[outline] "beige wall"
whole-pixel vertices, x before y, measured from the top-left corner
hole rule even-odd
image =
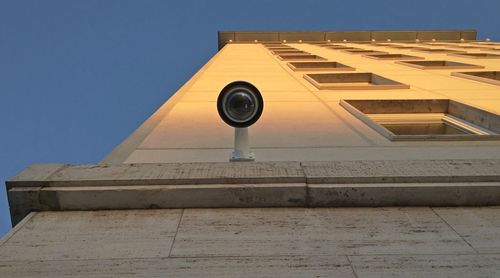
[[[480,142],[476,141],[460,142],[392,142],[376,132],[354,117],[338,104],[340,99],[452,99],[493,112],[500,113],[500,86],[492,85],[450,76],[450,72],[459,70],[422,70],[396,64],[392,61],[381,61],[304,43],[289,45],[355,68],[357,72],[371,72],[410,85],[411,89],[389,90],[373,90],[355,91],[351,90],[319,91],[302,77],[303,72],[295,72],[260,44],[228,44],[149,120],[133,135],[103,161],[109,163],[154,163],[158,162],[227,161],[233,144],[233,129],[222,122],[217,113],[216,100],[219,92],[227,83],[237,80],[245,80],[257,86],[264,96],[265,108],[261,119],[250,128],[251,144],[256,154],[257,161],[409,159],[485,158],[500,158],[500,141]],[[487,70],[500,70],[500,59],[472,59],[433,53],[429,54],[410,50],[389,48],[384,46],[347,44],[357,47],[418,56],[431,60],[447,60],[482,65]],[[489,52],[484,50],[466,50],[470,52]]]

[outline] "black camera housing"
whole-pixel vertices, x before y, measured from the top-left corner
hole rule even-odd
[[[220,93],[217,100],[217,106],[218,112],[223,121],[229,125],[236,128],[243,128],[248,127],[255,123],[260,117],[263,111],[264,106],[264,102],[260,92],[254,85],[244,81],[235,81],[225,86]]]

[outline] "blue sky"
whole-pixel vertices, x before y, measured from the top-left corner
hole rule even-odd
[[[308,30],[405,29],[478,29],[480,38],[488,37],[500,41],[500,1],[354,1],[189,1],[118,0],[52,1],[0,1],[0,179],[4,181],[32,163],[96,163],[108,153],[151,114],[217,51],[217,30],[282,30],[301,31]],[[0,190],[0,236],[11,228],[5,189]]]

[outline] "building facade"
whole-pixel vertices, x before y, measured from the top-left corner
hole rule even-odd
[[[386,41],[392,35],[375,33],[371,36],[377,40],[373,43],[342,42],[358,34],[354,33],[330,36],[341,41],[329,43],[308,33],[282,36],[287,43],[276,45],[277,39],[268,44],[255,43],[251,34],[243,33],[225,46],[182,88],[137,132],[142,134],[124,142],[125,146],[110,154],[104,161],[110,163],[224,162],[233,146],[233,130],[219,119],[215,104],[218,94],[225,85],[236,80],[245,80],[255,85],[262,93],[266,106],[262,117],[250,130],[250,140],[258,161],[292,161],[433,159],[500,158],[498,141],[485,142],[486,136],[457,136],[457,140],[433,138],[394,138],[375,124],[368,123],[366,117],[360,117],[350,101],[367,100],[364,105],[385,106],[392,100],[403,101],[393,105],[401,110],[377,111],[373,114],[421,113],[426,112],[452,115],[446,102],[450,100],[467,110],[498,117],[500,106],[498,95],[498,77],[485,78],[481,81],[470,81],[475,76],[458,74],[464,72],[483,72],[498,71],[499,45],[482,42],[459,42],[470,33],[456,32],[455,37],[448,37],[446,32],[421,35],[421,43],[417,43],[409,36],[401,43]],[[440,109],[431,111],[426,100],[443,101]],[[439,35],[456,40],[443,42]],[[308,39],[316,39],[312,44],[304,41]],[[412,112],[407,106],[418,106]],[[359,40],[371,37],[354,37]],[[298,43],[302,35],[304,43]]]
[[[0,272],[10,277],[112,277],[162,277],[166,275],[177,277],[263,277],[384,277],[402,272],[424,277],[443,276],[498,276],[500,268],[500,202],[500,42],[477,41],[474,30],[442,30],[432,31],[254,32],[219,32],[219,52],[140,127],[97,165],[34,164],[8,181],[7,186],[14,228],[0,243]],[[216,102],[222,88],[235,80],[251,82],[262,94],[265,105],[262,117],[249,128],[250,145],[255,154],[255,162],[228,162],[234,143],[234,129],[225,124],[218,116]]]

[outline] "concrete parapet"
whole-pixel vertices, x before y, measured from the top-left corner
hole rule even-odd
[[[317,162],[261,162],[239,163],[180,163],[158,164],[81,165],[41,164],[31,166],[6,182],[13,224],[18,222],[31,211],[56,210],[95,210],[118,209],[179,208],[248,207],[331,207],[356,206],[419,206],[500,205],[500,160],[412,160],[408,161],[339,161]]]

